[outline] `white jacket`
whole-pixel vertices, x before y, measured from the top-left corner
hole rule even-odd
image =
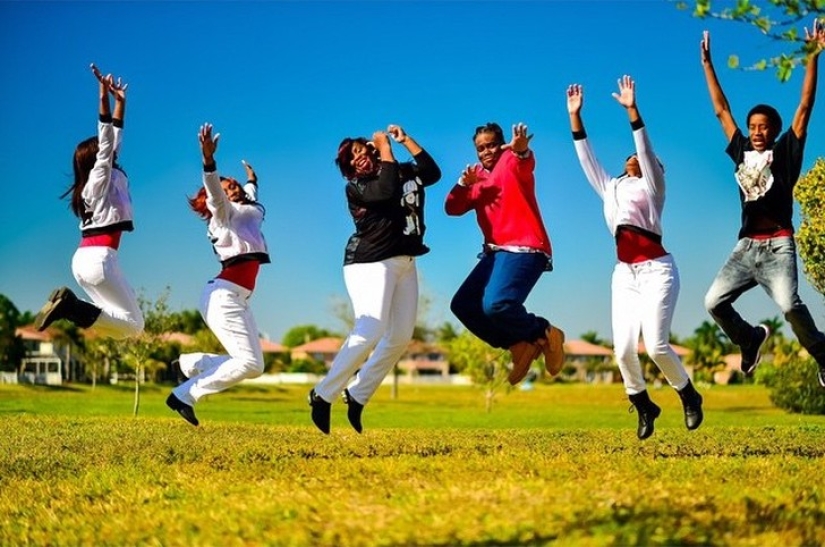
[[[230,263],[240,257],[255,259],[262,263],[269,263],[267,245],[261,227],[265,212],[264,207],[257,203],[246,204],[233,202],[229,200],[222,188],[219,175],[215,171],[203,172],[203,183],[207,193],[207,208],[213,214],[208,224],[208,236],[222,264]],[[257,192],[255,185],[248,183],[244,188],[249,199],[256,198]]]
[[[115,153],[119,151],[122,129],[113,125],[111,121],[98,121],[98,152],[87,182],[81,194],[86,211],[91,214],[90,218],[81,221],[80,226],[83,236],[115,231],[133,231],[133,210],[128,185],[128,180],[124,172],[113,166]]]
[[[631,225],[662,236],[661,218],[665,199],[665,188],[664,171],[654,153],[646,132],[646,128],[643,126],[633,131],[633,135],[636,151],[642,174],[640,178],[624,175],[618,178],[609,176],[596,158],[587,137],[573,141],[580,163],[589,182],[604,203],[604,216],[609,229],[614,236],[619,225]]]

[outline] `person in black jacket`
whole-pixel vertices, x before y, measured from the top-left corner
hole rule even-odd
[[[430,251],[424,244],[424,188],[437,182],[441,176],[440,169],[429,154],[398,125],[390,125],[387,130],[374,132],[371,142],[364,138],[345,138],[339,146],[335,162],[346,181],[346,198],[356,228],[346,244],[344,260],[344,278],[355,316],[354,325],[333,362],[327,376],[309,392],[312,420],[322,432],[330,433],[331,402],[341,393],[348,406],[348,420],[358,433],[362,432],[361,415],[364,407],[388,373],[405,351],[412,337],[417,314],[418,284],[415,258]],[[398,163],[393,155],[391,139],[405,147],[415,161]]]

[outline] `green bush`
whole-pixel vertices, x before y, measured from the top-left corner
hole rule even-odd
[[[292,373],[301,373],[324,374],[327,372],[325,364],[323,362],[310,359],[298,359],[291,362],[286,371]]]
[[[769,389],[771,401],[778,407],[794,413],[811,414],[825,414],[825,390],[819,384],[817,378],[817,367],[813,360],[809,359],[794,359],[780,366],[765,365],[757,369],[757,381],[766,385]]]

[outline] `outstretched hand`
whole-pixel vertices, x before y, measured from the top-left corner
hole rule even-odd
[[[510,149],[515,153],[519,154],[523,153],[528,149],[530,140],[532,139],[533,135],[527,135],[527,128],[526,124],[520,122],[512,126],[512,137],[510,142],[502,145],[502,150]]]
[[[91,62],[90,67],[93,74],[99,82],[101,87],[101,93],[106,92],[111,93],[118,100],[125,100],[125,96],[128,85],[119,78],[115,80],[112,74],[103,75],[95,64]]]
[[[701,42],[700,41],[701,60],[704,65],[706,63],[709,64],[712,62],[711,57],[711,46],[710,35],[709,31],[703,31],[703,38]]]
[[[812,45],[811,54],[817,55],[825,49],[825,21],[821,22],[817,19],[815,19],[812,25],[811,32],[805,26],[805,43]]]
[[[468,164],[462,172],[460,177],[460,181],[463,186],[471,186],[477,183],[478,179],[476,171],[474,167]]]
[[[619,93],[612,93],[613,98],[617,100],[619,104],[626,108],[632,108],[636,106],[635,89],[635,83],[631,77],[627,75],[625,75],[618,80]]]
[[[218,146],[218,141],[220,137],[220,133],[215,133],[213,137],[213,128],[212,124],[206,123],[200,127],[199,134],[199,141],[203,156],[204,163],[212,163],[214,160],[214,155]]]
[[[241,162],[244,167],[246,172],[246,176],[248,181],[257,182],[257,176],[252,166],[242,159]]]
[[[583,106],[583,87],[579,84],[570,84],[567,89],[567,108],[569,114],[579,114]]]

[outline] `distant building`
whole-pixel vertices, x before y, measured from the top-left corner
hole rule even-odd
[[[27,326],[16,328],[15,334],[22,338],[26,354],[22,360],[16,379],[21,383],[51,385],[61,385],[63,381],[63,373],[65,368],[63,359],[57,354],[52,335],[48,332],[39,332],[32,326]]]

